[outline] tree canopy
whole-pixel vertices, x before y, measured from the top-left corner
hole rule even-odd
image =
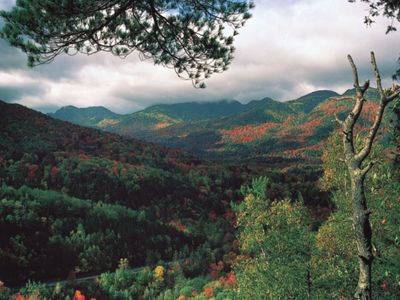
[[[0,11],[0,15],[5,22],[0,32],[0,36],[9,41],[11,45],[22,49],[28,56],[28,64],[32,66],[51,62],[61,53],[72,55],[81,52],[89,55],[102,51],[110,52],[115,55],[124,58],[134,51],[138,51],[141,59],[152,59],[155,63],[174,69],[179,77],[191,80],[195,86],[204,87],[203,80],[212,74],[226,70],[232,59],[234,50],[233,41],[238,29],[251,17],[249,11],[254,5],[252,1],[240,0],[153,0],[146,1],[115,0],[18,0],[11,11]]]
[[[394,23],[396,20],[400,22],[400,2],[397,0],[359,0],[362,2],[366,2],[369,6],[369,15],[365,16],[364,22],[368,25],[370,25],[375,22],[374,20],[377,16],[381,15],[388,18],[392,21],[390,25],[388,25],[387,29],[387,33],[392,31],[396,31],[397,29]],[[358,0],[349,0],[349,2],[355,2]]]
[[[366,15],[364,19],[364,23],[369,26],[375,22],[375,18],[379,16],[383,16],[389,19],[391,23],[387,27],[386,33],[397,31],[397,27],[396,22],[400,22],[400,2],[397,0],[358,0],[361,2],[366,2],[369,6],[369,10],[368,15]],[[400,67],[396,72],[393,77],[395,79],[400,79]],[[352,3],[357,2],[357,0],[347,0]],[[397,61],[400,63],[400,56]]]

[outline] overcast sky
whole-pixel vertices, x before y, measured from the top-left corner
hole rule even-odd
[[[103,105],[116,112],[123,113],[132,112],[157,103],[166,103],[196,101],[210,101],[224,99],[235,99],[242,102],[269,97],[283,101],[295,98],[318,89],[329,89],[342,93],[351,86],[352,78],[346,55],[351,54],[359,67],[362,79],[371,78],[372,74],[369,62],[369,52],[374,49],[386,85],[392,85],[391,76],[398,66],[396,60],[400,53],[400,33],[384,34],[388,21],[381,19],[369,29],[363,23],[363,18],[367,11],[366,4],[351,4],[344,0],[258,0],[252,16],[235,41],[236,52],[234,61],[227,72],[213,75],[206,83],[207,89],[194,89],[190,81],[180,80],[173,70],[154,65],[151,61],[140,61],[136,52],[123,61],[107,53],[94,55],[60,56],[51,64],[30,69],[26,65],[26,56],[0,40],[0,98],[8,102],[16,102],[41,111],[49,112],[66,105],[74,105],[80,107]],[[0,9],[10,9],[15,0],[0,0]]]

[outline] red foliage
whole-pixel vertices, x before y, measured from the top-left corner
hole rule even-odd
[[[79,154],[78,158],[79,157],[81,159],[89,159],[90,157],[88,155],[84,154]]]
[[[76,290],[74,294],[73,300],[85,300],[85,296],[78,290]]]
[[[321,126],[321,119],[317,118],[315,118],[307,120],[307,122],[297,126],[298,129],[302,130],[305,136],[307,136],[307,137],[312,135],[314,130],[318,127]]]
[[[312,217],[323,221],[327,220],[330,215],[332,211],[332,208],[328,207],[312,207],[309,212]]]
[[[208,213],[208,216],[209,220],[214,221],[217,219],[217,215],[215,211],[212,211]]]
[[[19,293],[18,293],[15,299],[16,300],[24,300],[24,297]]]
[[[111,173],[117,175],[118,173],[118,168],[116,167],[112,167],[110,170]]]
[[[51,180],[52,178],[53,180],[56,179],[59,173],[59,169],[55,166],[53,166],[50,171]]]
[[[225,276],[221,276],[219,280],[222,286],[223,285],[233,286],[237,284],[237,280],[234,272],[230,272]]]
[[[261,139],[263,137],[264,137],[267,131],[279,125],[275,123],[264,123],[259,125],[249,125],[239,126],[232,129],[224,130],[220,130],[222,137],[223,141],[230,141],[241,144],[250,142]]]
[[[219,272],[223,270],[224,266],[224,262],[222,261],[217,262],[219,263],[212,263],[209,265],[209,269],[210,271],[209,276],[214,279],[217,279],[219,276]]]
[[[229,208],[223,216],[225,219],[229,220],[231,225],[234,226],[236,223],[236,217],[235,212],[230,209]]]
[[[387,289],[388,287],[388,282],[385,280],[384,279],[380,286],[382,290],[383,289]]]
[[[28,177],[31,179],[36,178],[36,173],[39,169],[39,166],[37,164],[33,164],[28,167]]]
[[[334,116],[333,115],[344,111],[348,109],[348,106],[342,103],[343,104],[338,104],[338,102],[334,101],[328,101],[324,103],[322,103],[319,107],[319,109],[326,112],[326,115]]]

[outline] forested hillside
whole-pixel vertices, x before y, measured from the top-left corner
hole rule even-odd
[[[175,148],[184,149],[203,157],[226,161],[249,163],[254,162],[270,162],[270,166],[279,164],[288,165],[295,163],[318,163],[324,145],[329,135],[336,127],[334,120],[334,113],[343,116],[349,111],[352,104],[352,100],[337,100],[339,95],[332,91],[317,91],[294,100],[283,102],[279,102],[269,98],[250,102],[244,105],[237,102],[193,103],[156,105],[129,115],[122,115],[111,118],[105,118],[92,126],[108,131],[153,142]],[[374,110],[377,106],[378,95],[375,89],[369,89],[368,96],[371,100],[364,111],[362,117],[364,124],[372,120]],[[78,122],[73,118],[69,118],[60,111],[53,116],[85,126],[85,122]],[[348,90],[341,96],[348,96],[354,94],[354,90]],[[382,130],[387,131],[387,123]]]
[[[26,280],[66,278],[69,272],[75,270],[79,275],[108,270],[117,265],[120,258],[127,258],[133,266],[154,262],[160,259],[169,260],[180,253],[185,256],[207,239],[195,223],[207,217],[209,212],[224,213],[231,200],[238,198],[238,190],[243,180],[239,170],[204,163],[188,153],[138,141],[125,139],[116,135],[59,121],[21,106],[0,102],[0,142],[1,218],[0,279],[7,284],[22,283]]]
[[[270,198],[295,197],[302,191],[306,205],[319,207],[327,206],[326,194],[319,192],[314,185],[321,171],[305,167],[301,169],[295,167],[281,171],[268,171],[262,168],[227,166],[203,161],[186,152],[135,140],[123,138],[117,135],[56,120],[19,105],[0,102],[0,182],[1,215],[0,227],[2,232],[0,252],[0,280],[9,285],[20,284],[27,280],[43,280],[66,278],[71,271],[76,271],[77,275],[89,274],[112,269],[117,265],[120,258],[127,258],[132,266],[139,266],[156,262],[161,259],[167,261],[175,257],[187,257],[200,246],[216,250],[216,257],[210,249],[206,261],[217,263],[232,246],[233,239],[224,236],[232,231],[230,202],[241,200],[240,187],[254,176],[267,174],[277,182],[267,191]],[[208,220],[219,220],[213,225],[207,225]],[[225,251],[219,250],[224,245]]]
[[[266,295],[272,299],[300,298],[331,299],[349,299],[357,269],[353,254],[349,223],[348,193],[349,179],[344,166],[337,158],[343,154],[339,137],[333,128],[322,148],[321,166],[293,162],[278,170],[267,170],[264,165],[230,166],[204,161],[189,153],[57,120],[19,105],[0,102],[0,179],[0,228],[2,232],[0,252],[0,279],[5,285],[0,299],[17,296],[17,290],[7,288],[26,284],[19,292],[28,297],[38,295],[52,300],[84,294],[99,299],[178,299],[230,298],[253,299]],[[381,299],[396,299],[397,293],[399,246],[395,228],[397,223],[399,186],[392,164],[393,155],[377,143],[372,155],[379,164],[367,181],[367,190],[371,192],[372,222],[376,232],[374,243],[383,257],[377,256],[374,271],[374,294]],[[335,113],[342,117],[348,106],[347,100],[341,102],[323,101],[310,110],[302,100],[288,103],[310,113],[307,119],[322,124],[331,122],[329,116]],[[78,277],[96,273],[97,280],[78,284],[72,281],[68,285],[52,287],[38,282]],[[355,132],[362,133],[370,122],[375,102],[366,103],[366,112]],[[252,104],[255,109],[246,112],[251,115],[273,100],[265,99]],[[309,126],[307,138],[312,139],[315,126]],[[135,266],[147,266],[140,271],[131,271]],[[392,127],[382,130],[392,136]],[[224,122],[232,116],[215,121]]]

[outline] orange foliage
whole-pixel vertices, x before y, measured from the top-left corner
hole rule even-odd
[[[321,119],[317,118],[313,118],[315,119],[307,120],[307,122],[297,126],[297,128],[303,131],[306,137],[307,136],[311,136],[313,132],[316,127],[321,126]]]
[[[155,125],[154,126],[155,129],[160,129],[168,127],[172,125],[172,123],[159,123]]]
[[[73,300],[85,300],[85,296],[78,290],[76,290],[74,294]]]
[[[220,130],[222,137],[223,141],[230,141],[241,144],[250,142],[261,139],[263,137],[264,137],[267,131],[278,126],[278,124],[274,123],[265,123],[258,125],[251,125],[239,126],[232,129],[226,130]]]
[[[186,226],[184,225],[179,221],[177,221],[173,220],[168,223],[168,224],[172,226],[178,230],[178,231],[186,233],[188,230]]]
[[[186,296],[182,295],[181,295],[176,299],[179,300],[186,300]]]
[[[210,298],[211,297],[213,297],[214,292],[213,288],[209,287],[205,287],[204,290],[205,295]]]
[[[307,158],[305,151],[322,151],[322,149],[326,141],[322,141],[317,144],[301,147],[294,149],[272,153],[271,156],[292,158],[298,157],[303,158]]]
[[[16,300],[24,300],[24,297],[19,293],[18,293],[15,299]]]
[[[348,106],[342,103],[343,104],[338,104],[338,102],[333,101],[329,101],[319,105],[319,109],[326,112],[327,114],[325,115],[333,115],[339,113],[348,109]]]

